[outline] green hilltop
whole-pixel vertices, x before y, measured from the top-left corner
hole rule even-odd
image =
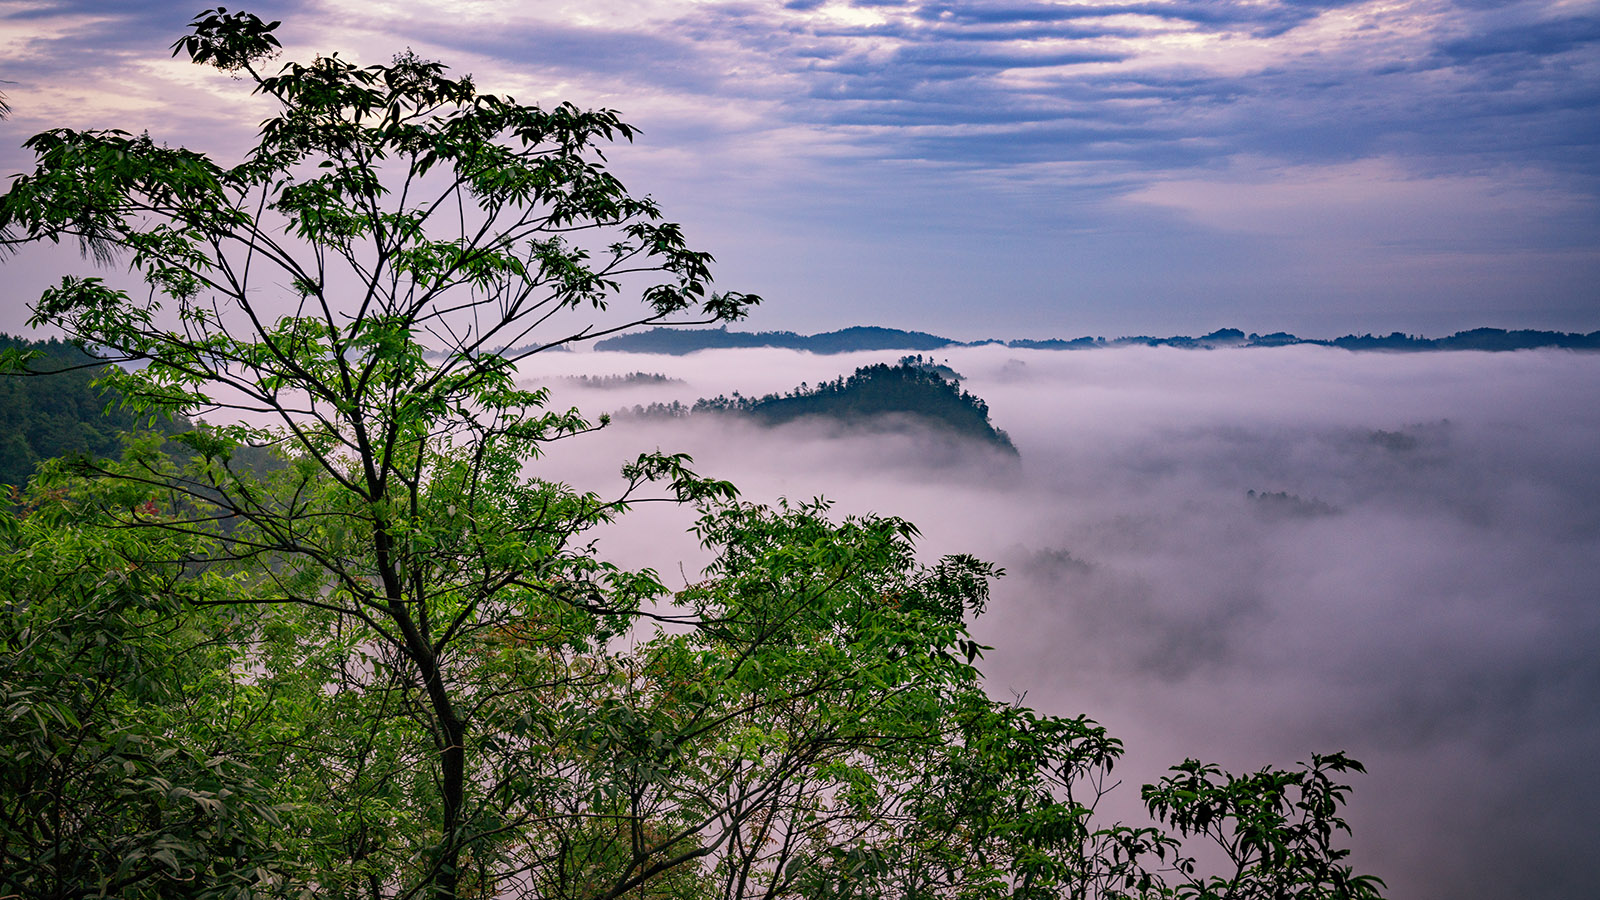
[[[947,367],[909,356],[893,366],[883,363],[857,368],[853,374],[812,386],[804,384],[789,392],[752,398],[735,395],[699,399],[690,407],[678,402],[634,407],[631,414],[646,417],[676,417],[699,414],[729,414],[747,417],[764,425],[777,425],[807,418],[829,419],[850,425],[883,426],[889,416],[905,416],[949,435],[990,445],[1014,455],[1017,451],[1005,432],[993,427],[986,402],[961,388]]]

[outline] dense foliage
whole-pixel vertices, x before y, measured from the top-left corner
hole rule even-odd
[[[607,172],[599,145],[634,134],[613,112],[518,105],[411,55],[362,69],[333,56],[263,74],[277,24],[221,9],[203,12],[175,50],[246,79],[279,106],[252,153],[233,166],[121,132],[51,130],[28,141],[39,162],[0,199],[0,226],[17,241],[75,239],[99,261],[126,260],[151,288],[131,294],[100,278],[68,276],[36,303],[34,319],[119,362],[100,376],[135,413],[210,419],[205,429],[125,435],[120,455],[44,464],[21,512],[0,515],[0,848],[6,897],[741,898],[1371,897],[1374,884],[1353,874],[1332,842],[1344,789],[1328,777],[1360,767],[1338,755],[1238,779],[1193,762],[1146,794],[1157,821],[1228,847],[1238,871],[1207,877],[1162,829],[1097,823],[1093,804],[1121,746],[1088,719],[1049,717],[984,694],[966,621],[983,609],[994,568],[964,555],[919,563],[911,524],[889,517],[832,519],[824,505],[751,505],[674,454],[647,453],[625,464],[622,493],[607,498],[534,477],[541,446],[593,428],[576,410],[546,410],[546,393],[516,387],[517,357],[640,323],[734,321],[756,297],[710,292],[709,258]],[[627,571],[599,556],[592,531],[643,498],[692,504],[714,561],[700,580],[673,591],[652,571]],[[602,329],[594,317],[627,287],[638,290],[644,312]],[[43,361],[14,347],[2,361],[14,373]],[[250,464],[249,448],[271,453],[277,465]]]
[[[283,828],[269,790],[250,764],[270,752],[271,732],[253,728],[264,708],[261,692],[230,667],[245,657],[228,633],[239,629],[238,616],[210,605],[231,590],[226,581],[185,573],[182,560],[196,549],[192,539],[157,529],[120,529],[98,515],[88,495],[77,503],[45,500],[18,514],[0,510],[0,750],[0,893],[18,898],[242,896],[271,879],[279,864],[272,835]],[[79,493],[95,492],[93,485],[78,484]]]

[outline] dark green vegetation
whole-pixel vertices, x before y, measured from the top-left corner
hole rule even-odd
[[[134,429],[141,419],[91,383],[102,374],[103,363],[76,347],[58,340],[33,342],[0,334],[0,351],[35,351],[34,369],[55,375],[0,379],[0,486],[24,487],[39,461],[68,455],[115,456],[121,452],[123,434]],[[168,430],[187,428],[186,422],[174,426],[165,419],[157,419]]]
[[[185,416],[162,412],[135,414],[116,389],[102,383],[110,373],[105,362],[71,344],[55,339],[32,341],[0,334],[0,353],[30,356],[26,372],[0,378],[0,490],[8,492],[25,487],[39,463],[52,460],[70,461],[120,456],[130,437],[142,431],[168,437],[195,430],[196,425]],[[283,463],[266,448],[243,446],[234,453],[234,464],[264,471],[281,467]],[[179,459],[193,455],[187,443],[173,442],[165,450]]]
[[[276,24],[219,10],[204,12],[175,50],[236,75],[278,106],[253,151],[233,166],[121,132],[53,130],[30,139],[38,164],[0,199],[0,226],[14,241],[77,240],[98,260],[124,260],[150,287],[127,292],[95,277],[68,276],[36,302],[34,319],[118,361],[103,377],[135,414],[211,419],[209,429],[126,435],[120,456],[45,463],[20,510],[0,512],[0,889],[5,898],[726,898],[1367,898],[1379,883],[1353,873],[1336,846],[1344,775],[1361,767],[1339,754],[1236,778],[1191,760],[1143,794],[1154,821],[1136,828],[1097,820],[1092,809],[1122,746],[1089,719],[1047,716],[985,695],[967,622],[983,610],[996,569],[966,555],[919,563],[909,522],[876,516],[835,520],[824,503],[752,505],[675,454],[644,453],[623,466],[626,487],[608,498],[530,476],[542,445],[592,428],[577,411],[546,409],[547,393],[515,386],[515,356],[600,336],[591,311],[635,286],[643,303],[632,324],[736,321],[757,298],[710,291],[709,258],[606,171],[600,147],[634,133],[614,112],[518,105],[409,54],[363,69],[331,56],[264,74]],[[597,556],[590,531],[647,498],[692,505],[712,563],[697,581],[672,589],[653,571],[624,569]],[[1185,836],[1217,843],[1226,860],[1212,876],[1179,846]],[[43,361],[13,347],[2,363],[13,374]],[[278,466],[242,465],[248,447],[272,454]]]
[[[787,393],[751,398],[736,395],[697,400],[693,405],[656,403],[631,409],[631,415],[678,417],[695,414],[734,414],[748,417],[764,425],[777,425],[807,418],[825,419],[864,428],[893,428],[907,420],[962,439],[990,444],[1015,455],[1016,451],[1008,436],[990,423],[988,405],[942,374],[937,366],[904,360],[896,365],[878,364],[857,368],[853,374],[813,386],[803,385]]]
[[[964,346],[1001,345],[1021,349],[1074,350],[1121,346],[1165,346],[1193,349],[1213,349],[1223,347],[1270,347],[1302,344],[1337,347],[1350,350],[1424,351],[1433,350],[1476,350],[1499,351],[1545,348],[1600,350],[1600,330],[1586,334],[1546,331],[1479,328],[1436,339],[1394,333],[1387,336],[1349,335],[1329,340],[1302,338],[1283,332],[1247,335],[1238,329],[1224,328],[1200,337],[1123,336],[1109,340],[1105,338],[990,340],[964,343],[924,333],[874,327],[855,327],[835,332],[808,336],[787,332],[731,332],[723,328],[713,330],[660,328],[634,335],[626,335],[600,342],[598,347],[615,351],[682,354],[708,349],[736,347],[778,347],[828,354],[861,350],[933,350]]]
[[[1250,345],[1275,346],[1295,344],[1320,344],[1351,350],[1425,351],[1430,350],[1461,350],[1504,351],[1545,348],[1588,350],[1600,349],[1600,331],[1585,334],[1532,330],[1508,330],[1493,328],[1479,328],[1460,332],[1444,338],[1432,339],[1395,332],[1386,336],[1350,335],[1330,340],[1304,339],[1282,333],[1249,336]]]

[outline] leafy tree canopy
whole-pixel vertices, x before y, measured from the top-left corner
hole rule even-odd
[[[964,555],[920,563],[911,524],[888,517],[833,519],[824,506],[740,503],[731,485],[696,474],[682,455],[645,453],[623,465],[624,489],[608,498],[531,476],[542,446],[598,427],[513,381],[519,357],[642,324],[735,321],[758,298],[710,291],[709,257],[606,170],[604,148],[635,133],[614,111],[520,105],[409,53],[367,68],[330,56],[265,71],[278,24],[219,8],[201,13],[174,51],[233,74],[278,104],[251,153],[231,164],[125,132],[54,129],[28,140],[38,163],[0,198],[0,230],[13,242],[75,240],[96,261],[125,263],[147,286],[136,293],[96,275],[67,276],[33,305],[34,319],[116,363],[99,376],[133,412],[213,422],[172,436],[129,434],[117,458],[85,456],[41,466],[23,512],[0,515],[0,802],[3,893],[23,897],[673,898],[1374,896],[1330,842],[1344,788],[1323,777],[1355,767],[1340,757],[1317,758],[1303,771],[1237,779],[1194,765],[1148,795],[1158,820],[1237,850],[1239,876],[1199,875],[1174,834],[1093,821],[1094,799],[1121,746],[1090,720],[1049,717],[983,693],[967,619],[982,610],[995,568]],[[673,591],[653,572],[623,569],[598,555],[591,532],[639,501],[692,503],[713,562],[700,580]],[[602,327],[596,315],[624,295],[638,296],[637,314]],[[9,372],[43,367],[40,353],[18,346],[2,359]],[[249,464],[247,447],[272,454],[276,466]]]

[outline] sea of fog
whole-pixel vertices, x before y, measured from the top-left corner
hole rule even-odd
[[[552,445],[534,472],[602,493],[619,485],[619,463],[645,449],[689,452],[702,472],[734,481],[748,500],[832,498],[838,511],[900,515],[920,526],[926,558],[971,551],[1006,568],[988,613],[976,622],[990,692],[1057,715],[1090,714],[1128,744],[1119,787],[1101,809],[1130,820],[1138,816],[1138,786],[1190,755],[1241,771],[1343,749],[1366,764],[1349,808],[1357,870],[1382,876],[1401,900],[1585,897],[1593,881],[1584,859],[1600,842],[1600,781],[1593,772],[1600,747],[1600,356],[1558,351],[1362,354],[1317,347],[1199,351],[1136,347],[1075,352],[1023,351],[991,346],[939,351],[1017,445],[1019,459],[922,431],[849,432],[820,422],[766,429],[723,419],[619,419],[600,433]],[[824,356],[777,350],[729,350],[674,357],[594,352],[548,353],[527,361],[521,374],[593,416],[647,402],[788,390],[899,356],[890,352]],[[696,578],[707,556],[685,532],[691,513],[665,504],[645,504],[601,535],[600,552],[618,562],[656,567],[671,585]],[[618,389],[587,388],[562,376],[659,372],[681,382]]]

